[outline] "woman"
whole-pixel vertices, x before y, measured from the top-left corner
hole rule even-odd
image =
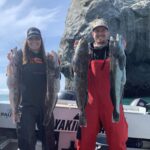
[[[19,86],[20,88],[20,95],[19,102],[11,102],[12,106],[13,113],[13,119],[17,124],[18,142],[18,146],[20,150],[35,150],[36,139],[35,132],[35,130],[36,126],[39,130],[39,137],[42,142],[42,148],[45,150],[53,150],[54,148],[54,142],[55,142],[53,134],[53,116],[48,126],[46,127],[43,126],[45,102],[46,90],[46,58],[45,53],[44,46],[40,30],[38,28],[32,27],[28,29],[27,33],[27,37],[23,48],[22,51],[18,51],[19,56],[20,56],[21,61],[20,59],[21,64],[19,68],[20,76]],[[8,59],[11,60],[11,53],[8,54]],[[49,135],[44,134],[47,132]],[[47,135],[49,139],[48,140],[47,142]]]

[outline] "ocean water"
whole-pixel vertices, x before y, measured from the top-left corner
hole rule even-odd
[[[8,94],[0,94],[0,101],[8,101],[9,99],[8,98]]]

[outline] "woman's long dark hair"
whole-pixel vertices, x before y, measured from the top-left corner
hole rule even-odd
[[[23,61],[22,59],[23,64],[31,63],[30,62],[30,53],[31,55],[29,47],[27,43],[27,38],[26,40],[23,47],[22,52],[23,50]],[[43,62],[46,63],[46,57],[44,45],[42,37],[41,39],[41,44],[40,51]]]

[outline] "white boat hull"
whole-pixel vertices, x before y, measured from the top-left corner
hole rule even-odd
[[[55,131],[58,132],[59,132],[59,136],[58,149],[67,148],[69,147],[70,141],[75,141],[76,137],[76,132],[78,124],[78,119],[77,121],[79,111],[76,106],[75,102],[71,101],[66,101],[62,100],[64,101],[59,101],[54,111],[55,123]],[[124,106],[124,110],[126,119],[128,123],[129,129],[129,138],[142,139],[146,140],[150,140],[150,131],[149,127],[150,123],[150,115],[147,114],[145,108],[142,108],[138,106]],[[11,114],[11,110],[9,102],[0,102],[0,128],[15,129],[15,124],[12,123]],[[150,148],[150,144],[146,146],[148,147],[149,146]]]

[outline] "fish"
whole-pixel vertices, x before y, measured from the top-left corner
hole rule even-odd
[[[116,36],[114,39],[111,35],[109,44],[110,52],[110,88],[110,95],[113,106],[112,121],[113,122],[119,122],[120,118],[120,105],[123,98],[124,86],[126,82],[126,68],[125,70],[126,63],[125,46],[125,42],[122,36],[123,35],[116,34]]]
[[[50,122],[51,118],[53,115],[53,111],[56,105],[58,98],[58,93],[60,89],[60,67],[59,58],[56,52],[52,51],[51,53],[47,55],[46,59],[47,77],[47,89],[45,103],[45,112],[43,124],[46,126],[48,126],[49,122]]]
[[[21,72],[21,58],[22,58],[20,54],[22,54],[18,51],[17,47],[16,47],[11,50],[11,58],[7,67],[7,74],[6,72],[7,78],[7,86],[9,90],[9,100],[11,105],[12,111],[13,112],[17,113],[18,111],[18,107],[20,103],[21,95],[20,88]],[[19,120],[13,120],[14,123],[18,121]],[[14,117],[13,119],[15,119]]]
[[[85,38],[81,38],[78,43],[76,48],[75,49],[75,53],[73,57],[72,68],[73,66],[74,78],[74,89],[76,96],[76,101],[79,111],[80,109],[79,118],[79,126],[82,127],[86,127],[87,125],[86,115],[85,110],[86,105],[88,101],[88,88],[87,90],[88,84],[88,73],[89,55],[89,50],[88,43]]]

